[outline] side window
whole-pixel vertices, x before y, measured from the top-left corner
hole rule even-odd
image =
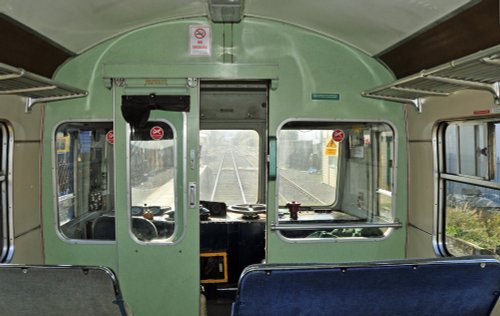
[[[11,153],[12,136],[6,124],[1,122],[0,123],[0,186],[1,190],[0,195],[0,231],[1,239],[0,244],[1,248],[0,259],[1,263],[10,261],[13,248],[12,239],[13,229],[11,219],[11,188],[12,152]]]
[[[135,128],[131,134],[130,145],[130,185],[131,195],[130,226],[133,234],[137,240],[144,242],[166,242],[173,236],[175,231],[176,197],[175,193],[176,165],[176,142],[173,128],[167,123],[159,121],[157,122],[148,122],[144,128]]]
[[[286,123],[278,134],[277,144],[278,152],[277,160],[278,172],[278,201],[280,206],[278,222],[278,227],[282,235],[289,238],[374,238],[386,236],[390,231],[389,227],[396,227],[392,200],[394,171],[394,133],[389,125],[382,123],[309,122],[304,121]]]
[[[499,172],[500,162],[500,122],[449,122],[441,125],[439,137],[440,142],[440,194],[441,204],[439,230],[441,250],[444,254],[457,256],[481,254],[500,254],[500,176]]]
[[[56,186],[58,207],[58,226],[61,233],[65,238],[71,239],[90,240],[88,239],[115,240],[113,165],[113,126],[111,122],[101,122],[77,123],[64,123],[57,128],[55,138],[56,176],[57,182]]]

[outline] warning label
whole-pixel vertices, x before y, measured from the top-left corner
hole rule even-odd
[[[338,152],[338,146],[337,142],[332,139],[330,139],[325,149],[325,155],[328,156],[337,156]]]
[[[202,25],[190,25],[189,28],[189,34],[190,50],[189,52],[191,56],[211,56],[211,31],[210,26]]]

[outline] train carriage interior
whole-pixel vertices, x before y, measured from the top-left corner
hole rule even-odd
[[[18,316],[40,312],[56,315],[348,315],[500,315],[500,172],[500,2],[496,0],[391,1],[297,0],[121,0],[0,1],[0,136],[0,284],[5,284],[0,295],[0,309]],[[11,301],[29,288],[36,299]],[[61,295],[69,296],[79,304],[68,303]]]

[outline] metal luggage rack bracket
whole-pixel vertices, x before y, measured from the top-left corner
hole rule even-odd
[[[0,63],[0,95],[18,95],[24,97],[26,101],[25,112],[29,113],[35,104],[83,97],[88,95],[87,91],[75,88],[68,85],[62,84],[30,72],[28,72],[23,69],[10,66],[6,64]]]
[[[395,81],[389,84],[365,91],[360,94],[365,97],[409,104],[413,105],[418,112],[422,112],[422,106],[427,98],[436,96],[440,97],[447,96],[457,91],[466,89],[483,90],[488,91],[493,94],[495,103],[500,105],[500,45],[473,54],[465,57],[428,70],[423,70],[416,74]]]

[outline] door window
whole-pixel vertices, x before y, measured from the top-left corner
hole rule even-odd
[[[138,241],[147,242],[164,242],[174,235],[176,211],[175,178],[176,172],[176,142],[173,128],[165,122],[148,122],[144,127],[133,129],[130,140],[130,191],[131,195],[130,226],[132,234]]]

